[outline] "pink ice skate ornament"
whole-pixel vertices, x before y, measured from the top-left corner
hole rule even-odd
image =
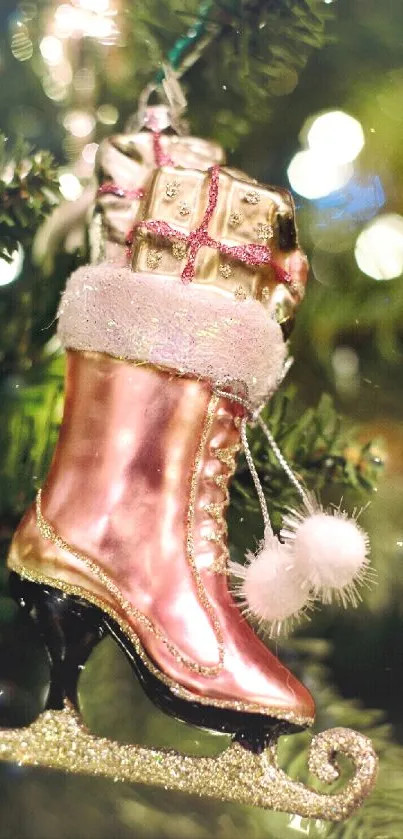
[[[226,512],[238,451],[243,448],[262,510],[265,538],[258,554],[238,571],[247,610],[277,632],[309,607],[314,598],[356,600],[355,587],[367,568],[367,541],[358,526],[339,513],[327,516],[312,501],[285,461],[259,411],[276,390],[287,368],[286,336],[304,292],[308,266],[298,243],[292,197],[284,190],[261,184],[239,171],[219,168],[222,152],[213,144],[156,133],[143,134],[144,114],[137,134],[108,141],[101,154],[104,169],[95,217],[93,263],[76,271],[69,279],[58,312],[58,336],[66,352],[66,397],[61,431],[46,482],[14,533],[8,559],[12,595],[38,627],[51,663],[47,708],[28,728],[0,731],[0,760],[134,782],[320,819],[342,821],[359,807],[376,782],[377,759],[369,739],[344,727],[317,734],[310,745],[309,770],[324,784],[337,780],[336,752],[345,755],[353,764],[352,776],[337,794],[324,794],[288,777],[277,763],[276,743],[281,734],[301,731],[315,721],[315,702],[309,690],[259,637],[232,597]],[[231,745],[216,757],[200,757],[109,740],[90,733],[82,720],[78,682],[92,650],[106,635],[123,650],[145,692],[162,711],[196,727],[231,735]],[[265,498],[247,438],[247,423],[256,421],[302,499],[306,514],[288,513],[279,539],[273,532]],[[124,262],[128,222],[131,265]],[[175,160],[182,147],[187,160]]]

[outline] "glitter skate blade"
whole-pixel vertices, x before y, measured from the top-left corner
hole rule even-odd
[[[328,795],[317,792],[291,779],[277,766],[276,745],[269,746],[262,755],[256,755],[235,743],[217,757],[193,757],[140,746],[119,743],[92,735],[83,724],[72,706],[67,704],[63,711],[46,711],[28,728],[0,730],[0,760],[27,766],[39,766],[73,773],[107,777],[117,781],[132,782],[163,787],[168,789],[295,814],[305,817],[335,821],[341,821],[349,817],[362,803],[373,787],[376,779],[378,761],[369,739],[349,729],[337,728],[329,730],[316,736],[310,745],[309,767],[311,772],[323,782],[330,783],[338,778],[338,772],[334,759],[337,751],[353,761],[355,772],[342,791]]]

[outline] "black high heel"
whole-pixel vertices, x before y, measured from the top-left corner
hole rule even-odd
[[[54,710],[63,709],[66,698],[78,709],[77,689],[79,677],[93,649],[105,635],[102,611],[96,607],[78,598],[70,596],[56,589],[29,582],[12,571],[9,580],[10,594],[22,608],[28,612],[38,628],[48,654],[50,670],[50,683],[46,708]]]
[[[67,699],[79,711],[77,693],[79,677],[91,653],[99,642],[108,634],[115,639],[130,661],[146,694],[162,711],[189,724],[231,734],[244,747],[258,754],[282,734],[302,730],[295,725],[262,715],[238,712],[231,709],[220,709],[181,699],[149,671],[116,622],[97,607],[76,596],[66,594],[56,588],[28,581],[12,571],[9,581],[11,595],[30,615],[37,625],[48,654],[50,666],[50,682],[47,709],[58,710],[63,708]]]

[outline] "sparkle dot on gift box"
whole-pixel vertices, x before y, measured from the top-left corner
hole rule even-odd
[[[175,180],[175,181],[168,182],[166,185],[165,192],[167,198],[175,198],[178,194],[180,186],[180,185],[179,181]]]
[[[243,198],[244,201],[249,204],[256,205],[258,204],[260,200],[259,193],[255,190],[248,190],[250,191],[246,192]]]
[[[190,213],[190,209],[189,205],[185,202],[181,202],[179,206],[179,214],[184,217],[189,215]]]
[[[242,285],[238,285],[235,290],[234,295],[235,293],[235,298],[239,301],[245,301],[247,298],[247,294],[243,286]]]
[[[147,266],[150,270],[154,270],[159,264],[162,258],[162,256],[158,251],[152,250],[147,254]]]
[[[238,227],[242,224],[243,220],[243,218],[242,214],[237,212],[234,212],[230,215],[229,220],[229,225],[234,228]]]
[[[175,258],[179,260],[182,260],[186,255],[187,250],[186,245],[184,242],[180,241],[178,242],[173,242],[172,247],[172,253]]]
[[[259,223],[256,228],[257,238],[260,240],[266,241],[273,236],[273,227],[269,224]]]

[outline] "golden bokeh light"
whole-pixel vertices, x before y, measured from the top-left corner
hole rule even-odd
[[[51,66],[59,64],[63,61],[64,54],[63,45],[61,40],[51,35],[47,35],[40,41],[40,51],[45,61]]]
[[[359,121],[350,115],[340,110],[335,110],[324,113],[316,117],[312,123],[307,136],[307,142],[311,151],[323,157],[327,157],[333,163],[341,164],[353,162],[361,151],[365,142],[364,132]]]
[[[82,139],[91,134],[95,126],[95,118],[91,113],[86,111],[77,109],[77,110],[68,111],[65,116],[63,122],[64,127],[75,137]]]
[[[2,258],[0,258],[0,286],[8,285],[18,278],[22,270],[24,259],[24,251],[20,243],[12,254],[11,262],[9,262]]]
[[[81,195],[83,191],[83,188],[77,176],[70,172],[65,172],[59,176],[60,191],[65,199],[69,201],[74,201],[78,199]]]
[[[309,199],[316,199],[327,195],[345,185],[353,175],[353,167],[350,163],[339,164],[308,149],[296,153],[289,166],[287,172],[289,181],[293,190],[300,195]]]
[[[360,234],[357,239],[355,249],[355,257],[360,270],[368,276],[376,280],[391,280],[403,274],[403,217],[397,214],[384,214],[369,223]]]

